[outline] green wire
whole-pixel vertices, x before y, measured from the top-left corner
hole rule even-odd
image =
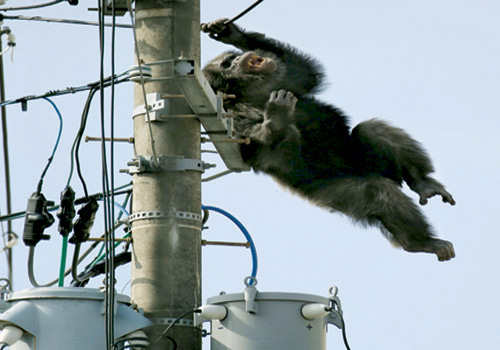
[[[67,250],[68,242],[68,236],[63,236],[62,248],[61,257],[60,272],[59,277],[59,281],[58,285],[59,287],[63,287],[64,283],[65,272],[66,266]]]

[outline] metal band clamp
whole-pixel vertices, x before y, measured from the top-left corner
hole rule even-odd
[[[199,222],[203,221],[202,220],[201,214],[183,211],[170,211],[166,212],[156,211],[149,212],[140,212],[134,213],[129,216],[129,222],[146,219],[155,219],[176,218],[192,220]]]
[[[122,171],[132,175],[142,173],[166,171],[198,171],[202,173],[207,169],[213,167],[214,165],[206,163],[199,159],[185,158],[181,156],[174,156],[160,155],[157,162],[154,162],[152,156],[147,158],[139,155],[134,157],[133,161],[126,163],[130,167],[127,169]]]

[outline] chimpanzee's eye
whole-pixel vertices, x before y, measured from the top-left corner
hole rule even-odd
[[[233,54],[233,55],[228,56],[224,58],[224,60],[220,63],[221,67],[225,69],[229,68],[234,60],[234,59],[238,56]]]

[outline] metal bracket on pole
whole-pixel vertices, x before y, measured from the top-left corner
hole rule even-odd
[[[152,172],[169,171],[198,171],[202,173],[207,169],[215,166],[198,159],[185,158],[181,156],[174,156],[160,155],[158,161],[159,162],[154,162],[151,156],[147,158],[139,155],[134,157],[133,161],[126,163],[130,167],[120,172],[125,172],[131,175],[136,174]]]
[[[233,126],[233,116],[232,112],[227,113],[223,107],[223,94],[219,93],[215,94],[208,81],[194,59],[175,59],[143,64],[151,69],[152,75],[145,83],[169,80],[176,84],[183,93],[179,96],[171,96],[154,93],[147,96],[151,120],[158,120],[179,117],[197,117],[201,123],[227,167],[235,172],[249,171],[250,167],[242,160],[239,144],[228,142],[216,142],[236,138],[236,133]],[[169,99],[183,97],[192,109],[193,115],[173,115],[169,113]],[[143,104],[134,110],[134,116],[146,112]],[[161,77],[155,70],[155,66],[161,66]],[[151,110],[155,115],[151,115]]]
[[[223,108],[223,101],[221,92],[215,95],[208,81],[197,65],[194,60],[178,60],[174,65],[175,80],[180,88],[184,93],[189,104],[200,120],[226,165],[230,169],[238,171],[248,171],[250,168],[242,159],[239,145],[229,143],[215,142],[219,140],[231,139],[236,136],[233,126],[232,114],[227,114]]]
[[[169,100],[160,98],[160,93],[155,92],[153,93],[147,94],[146,99],[147,97],[147,104],[149,108],[149,116],[151,121],[155,121],[160,120],[160,115],[164,115],[168,114],[169,108]],[[146,105],[139,105],[134,108],[133,113],[133,117],[136,117],[137,115],[144,114],[147,122],[146,109]]]

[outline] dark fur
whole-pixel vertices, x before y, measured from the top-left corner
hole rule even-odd
[[[427,203],[427,199],[435,195],[442,195],[443,201],[455,205],[454,200],[441,184],[428,175],[434,170],[430,159],[419,143],[402,130],[379,120],[370,120],[359,124],[351,131],[346,117],[342,111],[331,105],[319,101],[312,96],[321,86],[324,76],[322,66],[310,57],[289,46],[258,33],[246,32],[232,24],[225,26],[221,20],[202,25],[202,30],[217,40],[234,46],[243,52],[229,51],[215,58],[203,70],[213,89],[236,95],[235,99],[226,100],[225,107],[236,112],[235,127],[240,136],[251,138],[251,143],[240,148],[244,159],[256,172],[264,172],[318,206],[341,212],[361,223],[378,226],[392,242],[410,252],[427,252],[436,254],[441,262],[455,257],[452,243],[435,238],[431,227],[416,204],[401,191],[402,181],[406,182],[412,190],[419,194],[421,204]],[[270,59],[253,71],[247,62],[249,57],[255,57],[251,52]]]

